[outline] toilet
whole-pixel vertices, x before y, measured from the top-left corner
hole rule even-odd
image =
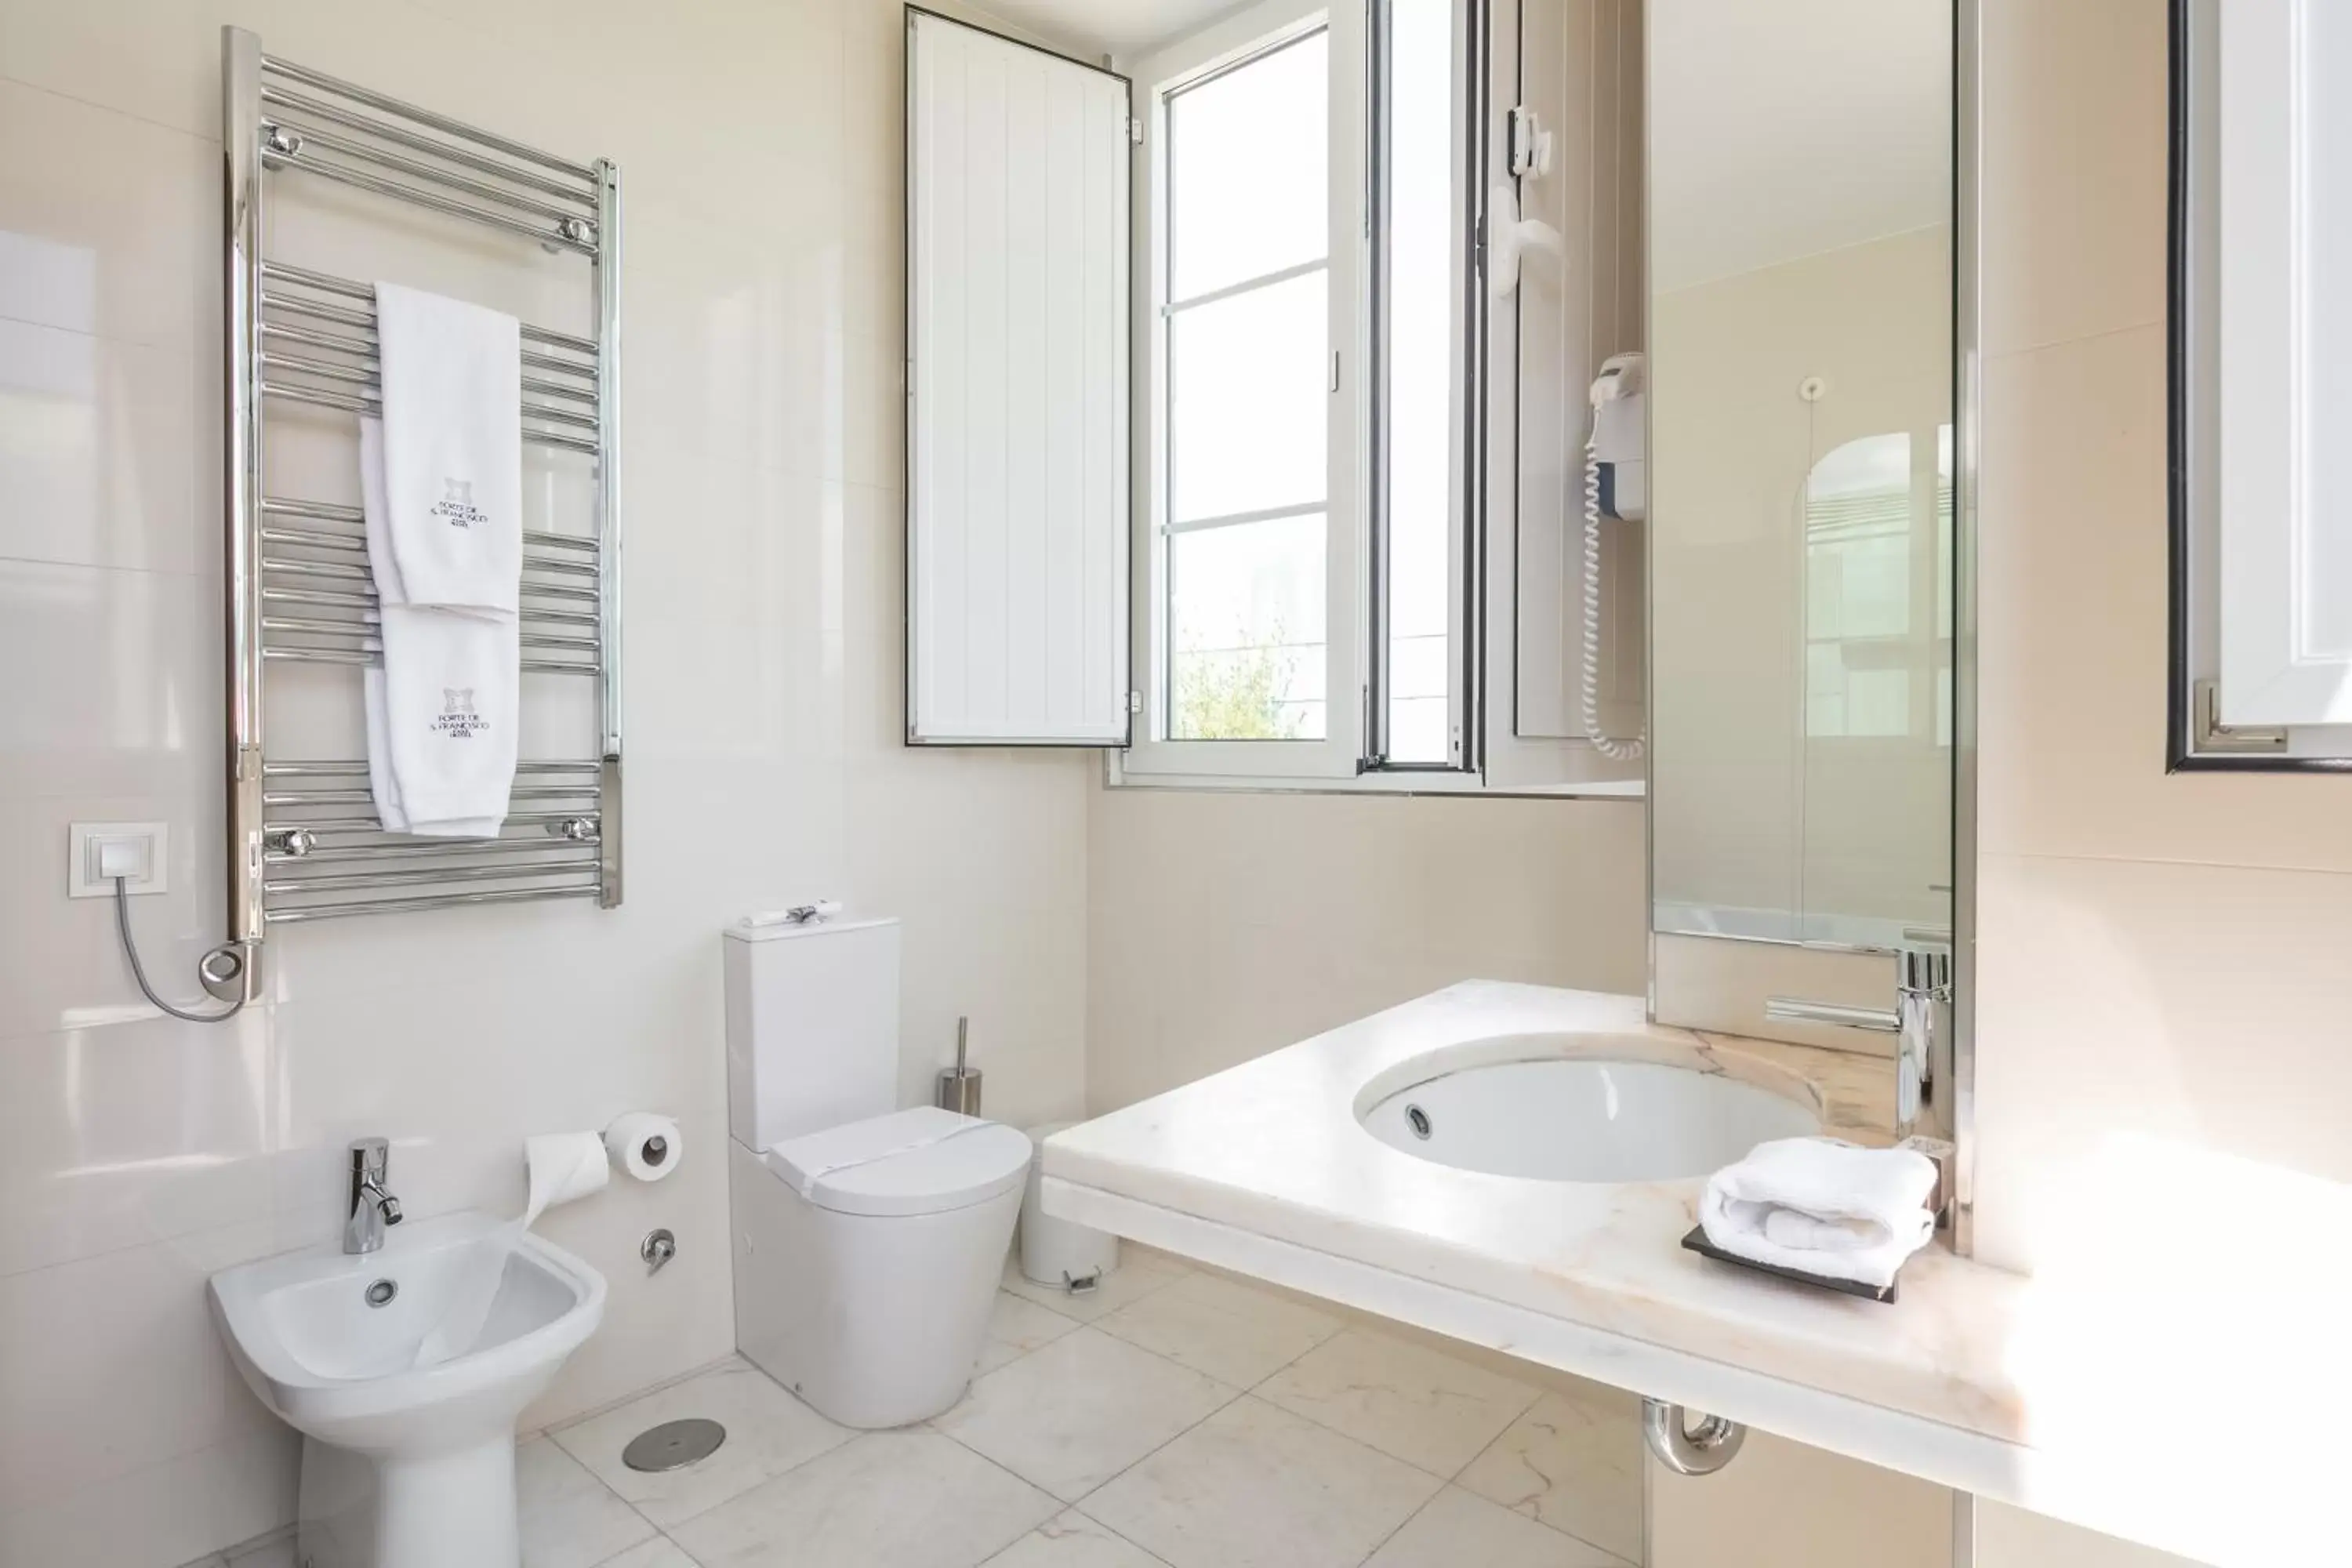
[[[1027,1175],[1032,1144],[1019,1130],[930,1107],[898,1110],[899,925],[895,919],[837,919],[831,921],[728,929],[724,944],[730,1117],[729,1171],[738,1349],[828,1419],[856,1428],[882,1428],[919,1422],[947,1410],[963,1394],[982,1349]]]

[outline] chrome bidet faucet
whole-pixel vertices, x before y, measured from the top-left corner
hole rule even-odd
[[[382,1248],[386,1226],[399,1224],[403,1216],[400,1203],[383,1186],[388,1173],[389,1147],[386,1139],[377,1137],[356,1140],[350,1147],[350,1187],[342,1249],[345,1254],[367,1254]]]

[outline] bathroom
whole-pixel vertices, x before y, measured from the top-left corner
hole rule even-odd
[[[353,1214],[352,1145],[383,1139],[382,1258],[467,1214],[524,1211],[527,1141],[646,1112],[674,1123],[667,1165],[547,1208],[530,1232],[601,1280],[602,1315],[513,1421],[514,1550],[530,1568],[1192,1568],[1198,1563],[2162,1568],[2352,1560],[2326,1475],[2321,1411],[2352,1389],[2340,1333],[2352,1058],[2339,1004],[2352,891],[2338,718],[2230,707],[2233,344],[2215,115],[2289,100],[2220,71],[2212,0],[0,0],[0,1568],[333,1568],[303,1541],[302,1437],[264,1406],[209,1294],[215,1277],[288,1254],[341,1268]],[[200,966],[262,908],[404,896],[380,862],[266,875],[321,880],[299,895],[255,889],[236,694],[240,533],[230,258],[243,216],[223,200],[265,110],[303,123],[264,181],[260,250],[283,265],[488,301],[593,351],[618,321],[607,571],[590,658],[610,679],[525,674],[526,756],[587,759],[601,820],[551,851],[599,896],[258,921],[226,1020],[190,1022],[152,1005],[124,959],[126,915],[152,991],[189,1012],[219,1013]],[[910,144],[910,27],[1126,93],[1140,121],[1110,248],[1129,314],[1082,444],[1132,482],[1104,502],[1143,547],[1102,599],[1128,655],[1095,734],[960,731],[953,692],[925,682],[940,430],[915,343],[934,327],[911,283],[970,280],[909,233],[927,188],[963,167]],[[1895,948],[1949,927],[1950,1028],[1926,1128],[1957,1143],[1964,1191],[1891,1304],[1762,1277],[1683,1249],[1710,1159],[1608,1253],[1496,1265],[1608,1183],[1540,1182],[1455,1170],[1353,1124],[1373,1068],[1332,1081],[1334,1138],[1222,1142],[1213,1101],[1189,1152],[1137,1132],[1465,985],[1688,1065],[1693,1036],[1796,1073],[1828,1122],[1884,1143],[1895,1130]],[[866,1433],[825,1417],[744,1356],[728,1001],[730,950],[832,941],[895,920],[894,1022],[869,1097],[929,1106],[963,1026],[986,1118],[1009,1129],[1090,1121],[1045,1153],[1044,1206],[1096,1230],[1124,1227],[1118,1268],[1073,1295],[1003,1266],[969,1392],[914,1426]],[[1324,55],[1227,143],[1224,187],[1264,176],[1206,292],[1328,279],[1334,417],[1319,435],[1328,489],[1161,513],[1168,123],[1184,95]],[[1886,449],[1847,444],[1900,430],[1913,637],[1842,649],[1908,745],[1790,745],[1864,710],[1815,669],[1778,560],[1721,550],[1742,518],[1769,533]],[[620,203],[536,242],[310,176],[370,134],[284,100],[342,101],[363,121],[402,105],[619,177]],[[1597,651],[1587,658],[1580,548],[1588,391],[1610,356],[1647,350],[1646,523],[1612,445]],[[364,755],[358,681],[334,659],[258,661],[273,758]],[[359,499],[348,408],[268,400],[270,492]],[[1274,560],[1181,637],[1167,633],[1175,545],[1263,528]],[[1276,1178],[1378,1170],[1394,1201],[1360,1226],[1305,1231]],[[524,515],[595,535],[596,468],[526,450]],[[1799,307],[1738,293],[1792,258],[1908,263],[1899,288],[1847,281]],[[674,1471],[633,1469],[627,1440],[664,1421],[721,1424],[726,1440]],[[1262,412],[1301,339],[1263,333],[1212,401]],[[1438,1236],[1459,1192],[1511,1194],[1493,1258]],[[823,899],[844,912],[792,942],[730,941],[744,919]],[[1775,359],[1768,326],[1853,325],[1839,364]],[[223,30],[330,83],[236,80]],[[1903,410],[1832,437],[1880,360]],[[1419,301],[1393,332],[1349,301]]]

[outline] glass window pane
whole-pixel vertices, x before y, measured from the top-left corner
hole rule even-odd
[[[1453,340],[1458,304],[1452,274],[1459,236],[1454,219],[1453,24],[1451,0],[1391,0],[1386,8],[1389,93],[1382,141],[1385,199],[1382,303],[1386,319],[1381,461],[1385,484],[1389,658],[1387,756],[1393,762],[1444,763],[1450,757],[1447,710],[1453,524]]]
[[[1325,518],[1318,514],[1176,533],[1168,539],[1169,740],[1320,740],[1326,735]]]
[[[1170,299],[1180,300],[1326,256],[1328,245],[1328,42],[1319,31],[1168,99],[1169,242]]]
[[[1328,325],[1326,276],[1317,272],[1176,312],[1169,322],[1169,518],[1177,522],[1324,501],[1327,494],[1326,447]]]

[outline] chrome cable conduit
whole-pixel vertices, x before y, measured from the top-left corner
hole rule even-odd
[[[229,942],[206,958],[205,984],[222,997],[259,994],[261,945],[270,924],[457,906],[589,898],[608,908],[620,902],[617,510],[620,202],[617,171],[609,162],[577,163],[266,53],[252,32],[223,28],[229,628]],[[381,376],[373,284],[263,255],[264,212],[280,174],[354,188],[354,213],[375,197],[533,243],[541,253],[586,259],[586,333],[527,322],[521,329],[521,437],[559,480],[573,470],[593,489],[584,514],[524,531],[519,634],[524,672],[593,679],[592,754],[522,762],[501,832],[489,839],[438,839],[385,833],[375,816],[365,761],[273,756],[264,749],[265,672],[282,663],[359,668],[381,662],[378,613],[358,506],[274,482],[265,437],[272,406],[336,416],[380,412]],[[526,709],[542,689],[526,682]]]

